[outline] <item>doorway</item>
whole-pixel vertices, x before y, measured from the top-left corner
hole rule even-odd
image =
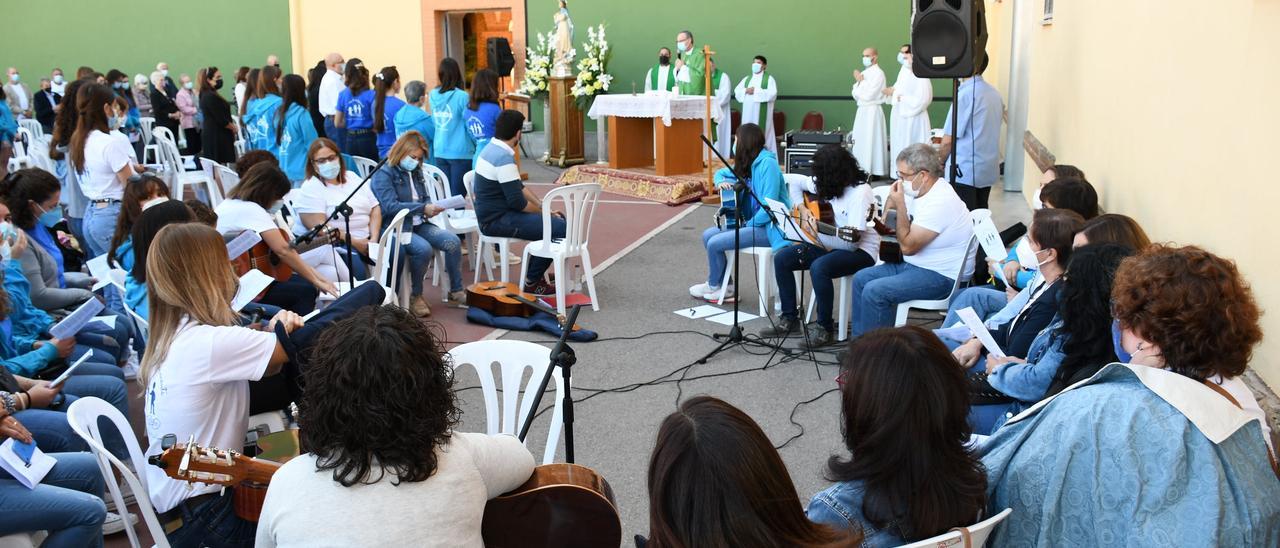
[[[461,66],[465,82],[470,82],[476,71],[490,66],[487,47],[488,39],[498,37],[505,38],[514,47],[512,13],[510,9],[500,8],[469,11],[452,11],[446,13],[443,28],[444,56],[451,57],[458,61]]]

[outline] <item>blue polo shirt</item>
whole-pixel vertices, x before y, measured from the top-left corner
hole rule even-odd
[[[958,177],[952,182],[980,188],[992,187],[999,176],[999,144],[1002,125],[1003,103],[998,91],[979,76],[975,76],[960,85],[956,102],[952,107],[959,105],[958,121],[959,132],[952,132],[952,110],[948,111],[943,133],[952,136],[959,168]],[[949,154],[943,176],[949,178],[951,162]]]
[[[371,129],[373,125],[373,103],[375,92],[371,90],[366,90],[358,95],[353,95],[349,88],[343,90],[339,96],[336,108],[344,114],[346,130]]]
[[[377,135],[376,141],[379,157],[385,157],[397,139],[396,124],[395,125],[396,116],[401,109],[406,106],[405,102],[397,97],[388,95],[384,100],[383,113],[383,120],[384,130]]]

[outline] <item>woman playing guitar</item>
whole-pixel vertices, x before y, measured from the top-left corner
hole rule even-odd
[[[812,160],[813,177],[804,184],[805,201],[822,214],[815,216],[809,207],[799,207],[799,223],[806,232],[819,234],[816,238],[822,246],[805,243],[793,243],[779,250],[775,248],[774,261],[775,273],[782,310],[778,323],[759,334],[764,337],[784,337],[799,333],[801,328],[794,276],[795,271],[809,270],[817,302],[817,320],[805,328],[805,345],[811,348],[829,345],[836,340],[835,326],[832,317],[834,297],[834,280],[875,264],[881,238],[868,221],[875,213],[875,199],[866,180],[867,176],[847,150],[837,145],[827,145],[818,150]],[[821,235],[820,225],[839,227],[836,237]]]
[[[274,215],[283,203],[283,198],[292,188],[287,176],[277,167],[265,161],[250,168],[237,186],[229,192],[227,198],[217,208],[218,221],[217,230],[224,235],[233,237],[246,230],[257,232],[269,249],[270,254],[264,252],[255,259],[255,267],[276,278],[277,282],[271,285],[259,302],[280,307],[303,315],[314,310],[318,290],[335,296],[339,294],[333,282],[325,278],[292,248],[289,234],[275,224]],[[250,250],[249,255],[258,255],[258,251]]]

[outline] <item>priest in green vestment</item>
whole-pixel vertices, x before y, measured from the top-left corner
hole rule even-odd
[[[676,63],[676,78],[681,95],[700,96],[705,95],[706,85],[705,58],[695,45],[693,36],[689,30],[683,30],[677,36],[677,43],[678,59]]]

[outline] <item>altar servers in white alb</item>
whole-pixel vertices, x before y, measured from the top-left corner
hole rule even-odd
[[[714,59],[711,59],[708,70],[712,72],[712,85],[714,90],[712,107],[720,112],[719,121],[716,125],[716,130],[714,136],[714,144],[717,151],[727,159],[731,156],[731,140],[730,136],[731,124],[731,101],[733,87],[729,76],[718,69]]]
[[[886,76],[877,63],[878,55],[875,48],[865,48],[862,53],[862,61],[865,71],[859,70],[854,71],[855,82],[852,88],[852,95],[858,104],[851,134],[853,141],[852,153],[860,165],[867,173],[877,176],[886,176],[889,172],[889,161],[885,120],[882,106],[887,101],[883,93],[886,85]]]
[[[775,80],[767,73],[767,59],[761,55],[756,55],[753,61],[751,75],[742,79],[736,87],[734,93],[736,100],[742,104],[742,123],[754,123],[764,129],[765,147],[776,154],[776,134],[773,122],[774,105],[778,92]],[[880,126],[883,130],[883,118]]]
[[[932,101],[932,87],[928,79],[922,79],[914,75],[911,68],[912,56],[910,44],[902,46],[897,58],[901,67],[894,86],[884,90],[883,94],[891,99],[890,128],[890,158],[896,158],[899,152],[914,143],[927,143],[930,139],[931,126],[927,111]],[[893,178],[898,178],[896,166],[891,165]]]

